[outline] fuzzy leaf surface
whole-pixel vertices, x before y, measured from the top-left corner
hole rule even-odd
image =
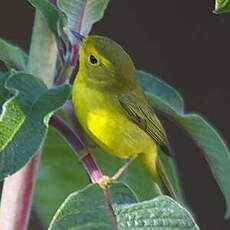
[[[165,229],[170,230],[198,230],[199,228],[190,213],[184,208],[171,198],[167,196],[162,195],[155,198],[151,200],[143,202],[130,205],[121,205],[115,206],[115,213],[117,217],[118,230],[131,230],[135,229],[142,230],[161,230]]]

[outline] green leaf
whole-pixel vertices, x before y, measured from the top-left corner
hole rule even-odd
[[[6,81],[5,86],[13,96],[4,103],[2,107],[2,112],[0,118],[0,179],[1,179],[15,172],[25,165],[42,144],[47,131],[48,123],[48,119],[52,113],[60,107],[66,100],[70,90],[68,85],[64,85],[60,87],[49,89],[37,78],[36,78],[31,75],[23,73],[14,74]]]
[[[184,113],[183,102],[181,102],[181,97],[173,88],[152,75],[140,71],[136,74],[138,75],[138,79],[150,101],[155,108],[160,111],[170,116],[184,128],[191,136],[205,153],[204,155],[219,186],[225,197],[226,202],[227,206],[226,217],[230,217],[230,179],[230,155],[229,150],[226,145],[224,141],[215,129],[203,118],[199,115],[195,114],[188,114]],[[161,84],[161,88],[160,93],[156,89],[155,84]],[[181,103],[181,106],[177,106],[180,104]]]
[[[215,8],[214,13],[218,13],[217,14],[221,13],[225,13],[230,11],[230,0],[216,0],[215,4]]]
[[[192,230],[199,229],[195,223],[191,215],[183,208],[170,198],[166,196],[160,196],[152,200],[139,203],[133,191],[123,183],[116,183],[109,186],[110,197],[116,219],[118,230],[139,229],[137,230],[157,229],[155,230],[164,229],[173,230],[178,229],[183,230]],[[86,187],[78,192],[72,193],[64,202],[58,210],[53,219],[48,230],[56,230],[67,229],[76,230],[80,229],[89,230],[108,230],[113,229],[112,224],[111,217],[109,213],[108,205],[105,200],[105,195],[101,188],[98,185],[94,184]]]
[[[94,230],[98,229],[102,230],[113,229],[108,207],[107,203],[105,201],[105,197],[104,193],[100,187],[96,184],[92,184],[77,192],[72,193],[64,202],[58,210],[53,219],[50,225],[49,230],[56,230],[69,229],[76,230],[80,229],[89,230]],[[116,205],[123,204],[132,203],[136,202],[136,197],[129,188],[123,185],[118,183],[110,186],[110,192],[112,202],[118,204]]]
[[[199,228],[193,219],[193,218],[189,212],[175,201],[167,196],[159,196],[155,198],[155,199],[131,205],[115,205],[115,215],[117,216],[118,230],[133,230],[131,229],[146,230],[150,229],[153,230],[158,230],[162,229],[173,230],[177,229],[180,230],[198,230]]]
[[[158,97],[163,101],[170,105],[179,113],[183,113],[184,111],[184,103],[183,99],[179,93],[171,86],[169,85],[165,82],[156,77],[155,77],[148,73],[141,71],[137,71],[137,78],[140,83],[146,92],[148,92],[152,93]]]
[[[95,0],[58,0],[57,3],[59,9],[66,15],[66,19],[64,23],[64,28],[63,28],[70,41],[74,44],[75,39],[71,31],[76,31],[86,36],[87,36],[90,31],[93,24],[98,21],[103,17],[104,11],[106,8],[109,2],[109,0],[99,0],[101,1]]]
[[[1,39],[0,40],[0,60],[4,62],[6,66],[10,69],[12,69],[10,68],[22,70],[25,69],[25,68],[27,64],[27,54],[23,52],[20,48],[9,43],[8,42]]]
[[[50,29],[54,34],[57,38],[58,37],[57,24],[60,17],[60,12],[54,5],[50,3],[46,0],[28,0],[32,5],[42,13],[44,17],[45,17]]]

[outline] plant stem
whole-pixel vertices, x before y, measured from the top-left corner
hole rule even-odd
[[[112,205],[111,201],[111,197],[108,187],[105,187],[103,190],[105,196],[105,200],[108,206],[110,218],[111,218],[112,225],[113,229],[111,230],[117,230],[117,223],[116,218]]]
[[[4,186],[1,200],[0,215],[0,230],[26,230],[27,228],[29,218],[31,209],[33,190],[34,188],[37,170],[39,164],[41,153],[39,150],[32,159],[32,160],[25,165],[24,168],[4,180]],[[52,86],[55,71],[55,67],[57,56],[57,52],[56,43],[53,35],[50,31],[46,22],[43,16],[37,11],[36,12],[31,45],[28,64],[27,68],[27,72],[40,78],[46,83],[48,87]]]
[[[35,179],[39,163],[40,155],[39,151],[32,159],[29,163],[16,173],[13,175],[6,178],[4,184],[2,193],[2,197],[0,213],[0,229],[9,230],[26,230],[28,224],[29,214],[31,210],[31,205],[33,193],[33,188],[35,183]]]
[[[98,167],[94,158],[90,152],[86,152],[89,150],[86,146],[76,134],[62,119],[55,115],[53,115],[50,120],[49,124],[55,128],[56,128],[59,133],[64,137],[71,146],[75,153],[78,154],[78,158],[80,158],[84,166],[87,171],[90,178],[93,183],[96,183],[103,175],[99,167]],[[82,157],[80,153],[88,154]]]

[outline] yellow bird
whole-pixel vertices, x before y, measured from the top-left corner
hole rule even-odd
[[[150,174],[155,182],[162,187],[162,180],[172,195],[175,192],[166,174],[162,163],[159,157],[159,151],[160,147],[167,155],[168,151],[168,140],[164,129],[154,112],[136,78],[136,73],[134,65],[131,59],[121,46],[114,41],[106,37],[100,36],[89,36],[85,38],[81,35],[75,32],[74,35],[81,40],[79,70],[73,85],[72,99],[75,111],[81,125],[88,135],[103,149],[107,152],[115,156],[129,160],[124,168],[120,172],[134,159],[137,158]],[[118,173],[116,177],[121,173]]]

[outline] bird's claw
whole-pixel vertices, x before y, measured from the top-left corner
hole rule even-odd
[[[104,176],[100,178],[97,182],[102,189],[105,189],[103,188],[107,187],[107,185],[112,183],[116,181],[116,179],[112,177],[109,177],[105,175]]]

